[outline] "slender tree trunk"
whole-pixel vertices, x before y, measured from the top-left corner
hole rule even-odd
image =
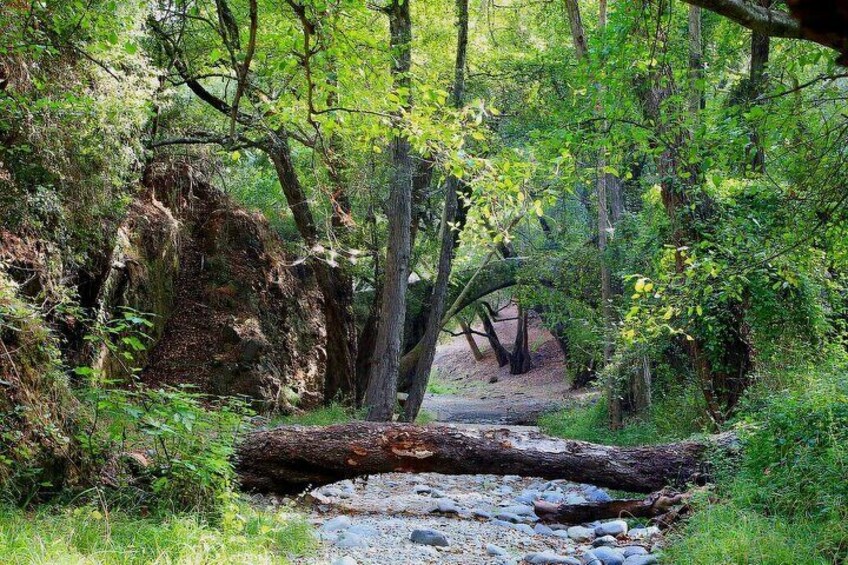
[[[751,104],[757,104],[757,100],[762,94],[767,82],[766,69],[770,52],[770,39],[768,35],[753,31],[751,37],[751,56],[749,78],[750,85],[749,92],[749,99]],[[755,127],[750,134],[752,148],[750,154],[750,164],[753,172],[760,173],[765,173],[765,152],[762,140]],[[759,0],[759,5],[769,9],[773,0]]]
[[[483,324],[484,332],[487,336],[490,346],[494,353],[499,367],[503,367],[510,363],[510,354],[501,343],[493,324],[488,314],[482,306],[477,306],[477,312]]]
[[[458,188],[460,180],[450,175],[445,183],[444,205],[441,222],[440,234],[441,246],[436,279],[431,296],[429,313],[424,336],[417,346],[422,348],[411,382],[406,403],[404,407],[405,421],[414,422],[421,407],[431,371],[439,334],[441,330],[445,304],[454,255],[455,238],[452,228],[456,218],[458,206]],[[456,0],[457,18],[457,49],[455,65],[455,81],[453,91],[453,105],[458,108],[463,105],[465,78],[464,72],[467,52],[468,16],[468,0]]]
[[[513,350],[509,357],[510,374],[517,375],[526,373],[533,368],[531,356],[529,348],[528,321],[528,316],[526,310],[519,304],[518,309],[517,330]]]
[[[460,326],[462,330],[469,347],[476,361],[478,362],[482,360],[484,356],[477,345],[476,341],[472,332],[472,328],[468,324],[463,321],[460,321]]]
[[[409,139],[402,135],[397,135],[392,143],[393,176],[387,212],[389,223],[389,229],[379,328],[374,352],[373,367],[365,396],[368,420],[392,420],[396,401],[397,386],[404,326],[409,270],[413,164]],[[391,44],[394,60],[392,71],[395,87],[410,92],[411,49],[412,35],[410,8],[410,0],[393,0],[387,10],[390,22]],[[405,104],[407,109],[411,108],[411,97]]]
[[[327,358],[324,387],[325,401],[353,399],[355,393],[356,331],[353,313],[353,292],[350,277],[340,268],[333,268],[320,258],[315,258],[310,262],[323,297],[322,309],[325,318],[327,337]],[[288,142],[284,134],[276,135],[264,148],[273,163],[297,227],[307,246],[311,248],[319,242],[318,232],[303,189],[293,165]]]
[[[703,58],[702,35],[701,31],[702,11],[700,7],[690,4],[688,17],[689,39],[689,110],[692,117],[697,116],[700,111],[704,106],[703,89],[700,84],[703,79]]]

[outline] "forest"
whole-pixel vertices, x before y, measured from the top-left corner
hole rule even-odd
[[[408,564],[733,565],[843,564],[848,560],[848,7],[844,0],[1,0],[0,5],[0,564]]]

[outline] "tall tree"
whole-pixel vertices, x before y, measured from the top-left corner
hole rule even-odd
[[[445,310],[448,285],[452,268],[456,240],[453,231],[458,209],[458,188],[460,181],[455,175],[449,175],[444,186],[444,202],[440,230],[440,253],[437,268],[437,275],[430,301],[430,309],[424,336],[416,347],[422,348],[413,376],[405,408],[405,421],[414,421],[422,404],[432,366],[439,334],[442,327],[442,318]],[[454,70],[455,74],[452,96],[453,107],[461,108],[464,103],[465,73],[468,37],[468,0],[456,0],[457,22],[457,46]]]
[[[406,311],[406,301],[410,264],[413,176],[414,169],[409,139],[402,132],[394,135],[391,148],[393,170],[387,209],[389,228],[379,326],[365,399],[368,420],[388,421],[392,419],[396,402],[397,386]],[[411,65],[412,26],[409,0],[394,0],[383,9],[389,18],[390,42],[393,60],[392,73],[395,90],[402,102],[402,107],[395,116],[399,119],[412,108]]]

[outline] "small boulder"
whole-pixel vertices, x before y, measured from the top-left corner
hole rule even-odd
[[[486,551],[488,555],[503,557],[508,556],[508,552],[505,549],[493,544],[486,544]]]
[[[533,528],[534,532],[539,535],[549,536],[554,534],[554,530],[548,526],[543,524],[536,524]]]
[[[570,538],[577,542],[587,542],[592,541],[595,537],[595,530],[581,526],[573,526],[569,527],[567,531]]]
[[[623,565],[625,560],[623,553],[619,550],[603,546],[593,549],[592,551],[597,558],[601,559],[604,565]]]
[[[595,547],[607,546],[608,547],[613,547],[617,545],[617,541],[616,538],[610,535],[607,535],[596,538],[591,544]]]
[[[637,555],[645,555],[649,553],[644,547],[635,545],[630,545],[622,548],[623,555],[627,558]]]
[[[417,544],[430,546],[443,547],[449,546],[449,543],[445,535],[437,531],[428,529],[415,529],[410,535],[410,541]]]
[[[595,534],[598,536],[618,536],[626,534],[628,530],[628,524],[623,520],[616,520],[602,523],[595,528]]]

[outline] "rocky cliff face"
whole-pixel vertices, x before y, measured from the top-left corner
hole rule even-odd
[[[321,400],[325,329],[320,314],[320,297],[310,272],[302,266],[291,266],[281,242],[261,215],[245,212],[186,165],[152,165],[143,179],[147,191],[134,203],[121,229],[100,302],[111,312],[122,305],[153,314],[153,346],[148,352],[139,379],[150,385],[192,385],[202,392],[218,395],[244,395],[264,411],[289,411],[296,405],[307,406]],[[102,363],[109,373],[122,372],[113,355],[105,354]]]

